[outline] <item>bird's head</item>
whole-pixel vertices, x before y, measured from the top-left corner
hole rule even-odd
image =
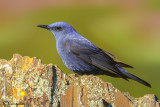
[[[69,33],[76,32],[74,28],[72,26],[65,22],[55,22],[55,23],[48,25],[39,25],[37,26],[48,30],[52,32],[56,38],[59,38],[60,36],[64,36],[68,34]]]

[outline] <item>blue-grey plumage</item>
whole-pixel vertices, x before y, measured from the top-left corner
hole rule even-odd
[[[121,67],[127,67],[132,68],[132,66],[128,65],[117,60],[113,55],[108,52],[101,49],[97,47],[89,41],[89,40],[82,36],[78,33],[76,31],[72,26],[65,22],[55,22],[55,23],[48,25],[39,25],[37,26],[43,28],[47,29],[53,33],[55,37],[56,41],[56,47],[59,54],[62,60],[66,67],[67,67],[72,71],[81,75],[85,74],[89,75],[90,74],[98,75],[96,74],[103,74],[115,77],[120,77],[126,80],[131,79],[135,80],[149,87],[151,87],[151,85],[143,80],[131,74]]]

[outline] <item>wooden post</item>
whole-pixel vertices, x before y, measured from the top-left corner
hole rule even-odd
[[[48,64],[50,65],[42,64],[40,59],[35,58],[31,58],[26,56],[22,57],[22,56],[18,54],[14,54],[12,59],[9,61],[2,59],[0,61],[0,107],[16,106],[21,107],[60,107],[102,107],[106,106],[111,107],[149,107],[159,107],[160,104],[157,99],[155,95],[150,94],[140,98],[131,98],[127,97],[110,83],[104,81],[98,77],[91,75],[87,76],[87,75],[77,77],[74,75],[67,75],[60,70],[56,65]]]

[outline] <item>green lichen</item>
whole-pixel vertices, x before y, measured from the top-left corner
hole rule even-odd
[[[102,80],[98,79],[100,78],[94,77],[90,77],[92,78],[87,79],[89,78],[81,78],[80,83],[81,81],[82,86],[86,86],[87,89],[89,94],[88,95],[87,97],[90,99],[93,99],[90,101],[88,101],[89,106],[92,107],[103,107],[103,103],[102,100],[103,100],[105,96],[107,96],[108,91],[107,89],[103,89],[101,83],[102,85]]]
[[[51,92],[51,87],[48,87],[49,84],[48,80],[40,78],[38,79],[36,80],[38,81],[34,81],[36,82],[39,81],[38,82],[33,88],[37,89],[34,91],[34,96],[35,98],[42,97],[45,92],[47,95],[49,100],[51,101],[51,96],[50,98]]]
[[[34,91],[34,96],[33,94],[34,98],[39,98],[43,96],[43,92],[42,92],[40,87],[36,87],[38,88]]]
[[[112,89],[110,85],[108,85],[108,89],[110,94],[110,100],[113,101],[115,100],[115,94],[113,88]]]
[[[89,106],[92,107],[104,107],[103,103],[101,99],[97,100],[94,100],[88,101]]]
[[[15,98],[13,98],[13,103],[17,103],[19,101]]]
[[[66,86],[64,81],[58,78],[60,77],[57,77],[57,78],[57,87],[55,91],[56,96],[59,96],[60,98],[60,95],[65,95],[65,89],[67,89],[67,86]],[[59,100],[60,100],[60,99],[59,98]]]
[[[56,88],[56,90],[54,92],[53,100],[54,98],[53,103],[53,107],[57,107],[58,106],[58,102],[60,102],[61,95],[65,95],[65,91],[68,87],[62,79],[59,79],[61,78],[57,75]]]
[[[24,90],[26,90],[28,88],[28,84],[25,83],[21,85],[21,89]]]
[[[15,73],[12,77],[12,87],[14,87],[16,85],[22,85],[25,74],[24,72],[23,74],[21,70],[17,70],[16,72],[15,70]]]

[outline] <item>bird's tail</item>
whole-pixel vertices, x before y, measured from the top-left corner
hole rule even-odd
[[[147,82],[132,74],[128,72],[128,73],[125,74],[127,77],[136,81],[149,87],[151,87],[151,85]]]
[[[124,69],[118,65],[117,67],[121,72],[121,73],[127,77],[127,78],[132,79],[140,83],[149,87],[151,87],[151,85],[147,82],[132,74],[128,72]]]

